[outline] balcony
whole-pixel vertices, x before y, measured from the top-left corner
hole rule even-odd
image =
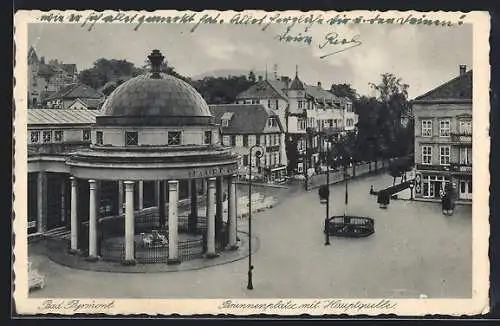
[[[451,169],[451,171],[455,172],[459,172],[472,173],[472,164],[462,164],[454,163],[450,165]]]
[[[458,133],[450,133],[452,142],[454,142],[466,144],[472,144],[472,133],[470,132],[462,132]]]

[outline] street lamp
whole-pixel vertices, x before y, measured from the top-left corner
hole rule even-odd
[[[330,245],[329,228],[329,205],[330,197],[329,195],[330,177],[331,156],[328,150],[326,159],[327,163],[327,167],[326,172],[327,172],[326,185],[328,191],[327,194],[326,208],[325,223],[325,238],[326,236],[325,246]],[[330,147],[330,143],[328,140],[327,144],[327,148],[329,151]]]
[[[411,191],[411,195],[410,200],[413,200],[414,198],[413,190],[414,188],[414,183],[415,182],[411,181],[409,186]]]
[[[252,275],[253,266],[252,263],[252,227],[251,229],[252,223],[252,152],[256,147],[255,155],[256,159],[260,159],[264,154],[263,148],[259,145],[254,145],[250,147],[249,154],[250,161],[249,162],[249,187],[248,191],[249,195],[248,213],[249,221],[249,249],[248,272],[248,279],[247,290],[253,290]]]

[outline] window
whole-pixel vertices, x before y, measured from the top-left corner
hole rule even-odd
[[[298,127],[297,125],[298,130],[305,130],[306,128],[306,120],[304,119],[300,119],[297,121]]]
[[[55,130],[54,138],[56,142],[60,142],[63,141],[63,131],[61,130],[57,130],[56,132]]]
[[[272,145],[271,141],[271,137],[270,135],[266,135],[266,146],[270,146]]]
[[[230,138],[230,144],[231,146],[235,146],[236,144],[236,137],[235,135],[231,135]]]
[[[248,155],[243,155],[243,166],[247,166],[248,164]]]
[[[279,109],[279,100],[276,100],[275,104],[275,108],[276,110]]]
[[[431,164],[432,160],[432,147],[430,146],[423,146],[422,149],[422,164]]]
[[[432,120],[422,120],[422,128],[421,133],[422,137],[432,137]]]
[[[258,135],[254,136],[256,137],[256,145],[260,145],[260,136]]]
[[[44,143],[49,142],[51,142],[51,131],[43,131],[42,137],[43,135],[43,141]]]
[[[225,135],[223,136],[223,140],[222,144],[228,146],[226,145],[230,145],[230,136]]]
[[[39,133],[40,135],[39,131],[31,131],[30,135],[31,141],[31,143],[38,143],[39,141]]]
[[[96,134],[96,144],[101,145],[103,144],[103,132],[101,131],[97,131]]]
[[[460,148],[460,164],[465,165],[471,165],[472,163],[472,148],[468,147],[464,147]]]
[[[243,147],[248,147],[248,135],[243,135]]]
[[[346,122],[346,126],[348,127],[352,127],[353,125],[353,119],[347,119]]]
[[[223,119],[222,122],[222,127],[228,127],[229,125],[229,120],[225,119]]]
[[[125,132],[125,144],[128,145],[138,145],[138,132]]]
[[[440,146],[440,164],[443,165],[449,165],[450,163],[450,146]]]
[[[204,134],[204,144],[212,144],[212,132],[210,131],[205,131]]]
[[[268,126],[269,128],[274,127],[278,126],[277,125],[277,122],[275,118],[269,118],[268,121]]]
[[[450,136],[450,120],[440,120],[439,124],[440,126],[440,137],[446,137]]]
[[[472,133],[472,121],[460,121],[459,126],[459,130],[460,134],[464,134],[471,135]]]
[[[83,141],[90,141],[91,139],[91,130],[89,129],[84,129],[83,132]]]
[[[271,107],[271,102],[270,98],[267,102],[267,105],[270,109]]]
[[[180,145],[181,143],[181,132],[179,131],[169,131],[167,135],[167,144],[170,145]]]

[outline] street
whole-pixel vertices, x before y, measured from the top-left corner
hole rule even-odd
[[[274,208],[253,214],[253,233],[257,238],[258,251],[253,255],[254,275],[254,291],[246,290],[248,259],[242,260],[228,264],[192,271],[145,274],[100,273],[67,268],[52,262],[41,256],[29,256],[46,279],[46,288],[31,293],[30,297],[127,298],[290,298],[373,298],[377,297],[418,298],[422,293],[431,298],[467,298],[472,296],[472,206],[457,205],[454,216],[442,216],[440,204],[402,200],[392,200],[387,210],[379,209],[375,196],[369,195],[370,184],[376,189],[392,184],[392,178],[385,173],[349,181],[349,203],[348,214],[375,218],[375,233],[367,238],[351,239],[331,238],[331,246],[324,246],[323,222],[325,215],[325,206],[320,204],[316,190],[298,192]],[[330,215],[341,215],[344,211],[344,182],[331,186]],[[241,218],[239,229],[246,230],[248,221]],[[282,189],[271,189],[278,192]]]

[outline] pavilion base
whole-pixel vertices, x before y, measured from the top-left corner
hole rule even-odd
[[[99,258],[96,256],[89,256],[85,257],[85,260],[89,262],[94,262],[98,261]]]
[[[236,244],[232,245],[227,246],[226,250],[230,251],[234,251],[238,249],[240,247]]]
[[[220,256],[218,253],[208,253],[204,256],[207,258],[211,259],[216,258]]]
[[[122,261],[122,265],[127,266],[135,266],[136,264],[136,260],[134,259],[127,259]]]
[[[72,248],[68,249],[68,253],[71,255],[81,255],[81,251],[78,249],[70,249]]]
[[[167,262],[168,265],[177,265],[181,263],[181,260],[178,258],[174,258],[176,259],[168,259]]]

